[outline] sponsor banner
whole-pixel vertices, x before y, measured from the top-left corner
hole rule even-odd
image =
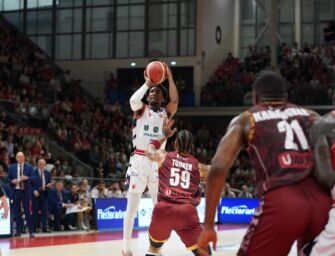
[[[123,221],[126,210],[127,203],[127,199],[123,198],[99,198],[95,200],[95,209],[97,225],[97,229],[99,230],[122,229],[123,225]],[[137,225],[137,216],[135,219],[135,228]]]
[[[219,207],[218,218],[220,223],[248,223],[252,220],[251,219],[254,214],[257,207],[258,207],[259,201],[258,199],[233,198],[222,198]]]
[[[4,209],[2,207],[0,210],[0,236],[7,236],[11,234],[11,222],[10,224],[11,217],[11,213],[9,209],[9,211],[7,219],[5,221],[3,218]],[[8,199],[7,200],[9,206],[10,204],[10,203]]]
[[[123,229],[123,221],[125,214],[127,203],[127,199],[123,198],[104,198],[102,199],[95,199],[95,210],[97,223],[97,227],[99,231],[115,229]],[[257,199],[222,198],[215,218],[215,222],[226,223],[249,223],[259,203]],[[152,199],[150,198],[142,198],[139,205],[138,213],[135,219],[134,228],[140,228],[147,227],[150,225],[153,208]],[[200,221],[203,224],[205,213],[205,198],[202,198],[197,210]]]
[[[150,225],[152,215],[153,207],[153,203],[151,198],[142,198],[139,205],[138,212],[137,217],[138,215],[138,227],[142,228],[143,227],[149,227]]]

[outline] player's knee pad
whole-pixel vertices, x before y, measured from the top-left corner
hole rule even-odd
[[[154,241],[150,238],[149,237],[150,243],[150,245],[153,247],[158,249],[162,247],[164,243],[165,242],[158,242]]]
[[[194,249],[193,251],[192,249],[192,253],[196,256],[200,256],[199,255],[198,249]],[[208,247],[208,254],[211,255],[212,255],[211,247],[209,245]]]

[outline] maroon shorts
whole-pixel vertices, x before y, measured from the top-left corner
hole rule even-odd
[[[312,240],[322,231],[326,224],[328,219],[328,213],[331,206],[331,200],[329,191],[323,189],[318,185],[314,179],[309,177],[298,183],[287,186],[280,187],[270,191],[264,195],[256,211],[241,245],[238,255],[259,256],[269,255],[276,256],[288,255],[293,243],[298,239],[298,250],[300,250],[304,244]]]
[[[159,201],[155,206],[153,211],[151,223],[149,229],[149,235],[151,239],[155,242],[165,242],[170,236],[172,230],[175,230],[188,250],[192,250],[196,249],[197,241],[202,230],[202,226],[200,225],[199,218],[197,214],[196,207],[190,204],[173,204],[162,201]]]

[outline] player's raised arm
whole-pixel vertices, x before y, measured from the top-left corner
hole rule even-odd
[[[172,117],[176,112],[178,107],[179,102],[179,98],[177,89],[174,81],[172,73],[169,67],[167,69],[167,76],[169,83],[169,92],[170,102],[166,105],[166,109],[168,116],[168,117]]]
[[[149,78],[145,75],[144,74],[145,79],[145,83],[131,96],[130,100],[130,104],[132,111],[137,112],[135,111],[140,111],[143,107],[144,105],[142,101],[142,99],[146,93],[149,88],[153,86],[153,85]]]
[[[241,149],[245,144],[245,133],[244,114],[243,114],[232,120],[232,121],[228,128],[226,135],[222,138],[215,154],[212,160],[210,171],[209,171],[206,183],[206,208],[205,215],[204,230],[199,238],[198,245],[200,255],[208,256],[207,250],[209,242],[213,242],[214,249],[215,249],[217,237],[214,228],[214,219],[217,207],[225,181],[227,175],[229,170]]]
[[[160,164],[164,161],[166,154],[167,153],[160,150],[161,146],[162,142],[163,143],[177,131],[176,127],[172,131],[172,126],[174,122],[174,120],[170,119],[166,119],[164,120],[163,129],[163,136],[155,140],[152,140],[148,146],[147,150],[146,151],[146,156],[152,161],[158,162]]]

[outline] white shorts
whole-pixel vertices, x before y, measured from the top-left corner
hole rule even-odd
[[[311,252],[311,256],[334,256],[335,254],[335,208],[332,208],[329,213],[329,219],[327,224],[325,228],[321,233],[317,239],[317,241]]]
[[[150,160],[144,155],[135,154],[130,157],[129,167],[127,171],[126,178],[126,183],[128,187],[128,193],[143,193],[147,185],[150,193],[158,193],[158,167],[159,167],[157,163]]]

